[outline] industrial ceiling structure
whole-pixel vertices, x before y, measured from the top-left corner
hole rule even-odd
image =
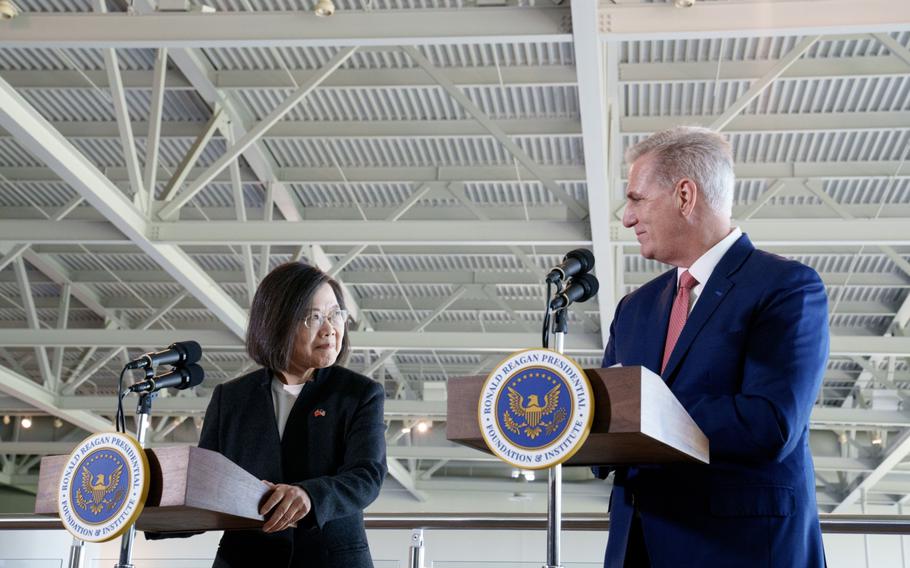
[[[268,269],[294,258],[312,262],[344,282],[352,309],[352,368],[385,383],[391,475],[384,490],[421,503],[445,494],[543,494],[545,483],[512,480],[511,468],[445,440],[445,384],[452,377],[485,373],[510,351],[539,345],[545,272],[573,247],[593,248],[601,288],[597,299],[572,308],[567,351],[585,367],[597,367],[616,301],[668,267],[638,257],[635,236],[622,226],[625,148],[654,131],[680,124],[708,125],[730,136],[736,156],[735,220],[759,246],[810,265],[820,273],[829,293],[833,351],[811,423],[820,509],[840,512],[860,504],[897,504],[910,498],[910,336],[910,3],[897,0],[725,0],[686,2],[503,0],[336,0],[336,15],[317,19],[311,0],[129,0],[14,0],[19,16],[0,22],[0,415],[0,484],[33,491],[40,456],[66,452],[89,431],[112,428],[117,378],[126,359],[180,340],[195,339],[204,346],[204,386],[156,400],[152,444],[194,443],[212,387],[252,368],[241,347],[252,291]],[[580,468],[566,473],[566,492],[603,508],[610,487]]]

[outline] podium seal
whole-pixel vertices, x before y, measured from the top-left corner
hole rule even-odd
[[[489,449],[502,460],[520,469],[541,469],[564,463],[581,448],[589,433],[593,416],[593,398],[590,383],[581,368],[571,359],[554,351],[540,348],[513,353],[491,372],[482,388],[478,411],[478,419],[482,435]]]
[[[60,518],[65,528],[78,539],[89,542],[104,542],[121,536],[138,518],[144,506],[149,487],[149,466],[146,454],[136,440],[131,435],[120,433],[99,433],[88,437],[79,444],[70,456],[64,467],[58,490],[58,509]]]

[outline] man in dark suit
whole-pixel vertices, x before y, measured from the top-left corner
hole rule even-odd
[[[616,468],[611,503],[611,526],[604,567],[822,567],[825,562],[816,504],[814,473],[808,439],[808,422],[826,364],[829,346],[826,291],[816,272],[807,266],[755,249],[748,237],[730,223],[734,181],[732,152],[725,138],[710,130],[680,126],[654,135],[627,151],[630,170],[623,224],[635,231],[643,256],[675,267],[623,298],[617,306],[602,366],[640,365],[659,373],[710,441],[710,465],[671,465]]]

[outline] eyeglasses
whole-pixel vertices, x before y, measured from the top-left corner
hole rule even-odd
[[[327,313],[316,311],[311,312],[303,318],[303,323],[308,329],[315,330],[320,329],[326,321],[330,322],[333,327],[342,328],[348,320],[349,313],[347,309],[333,309]]]

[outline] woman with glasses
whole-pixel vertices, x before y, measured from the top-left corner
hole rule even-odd
[[[227,531],[221,539],[214,567],[373,567],[363,524],[363,509],[377,498],[387,468],[383,415],[384,392],[380,384],[341,366],[348,352],[347,316],[340,284],[318,269],[296,261],[276,267],[259,285],[252,304],[246,340],[247,353],[262,368],[216,387],[207,410],[199,446],[219,452],[262,480],[271,488],[259,510],[267,519],[261,531]]]

